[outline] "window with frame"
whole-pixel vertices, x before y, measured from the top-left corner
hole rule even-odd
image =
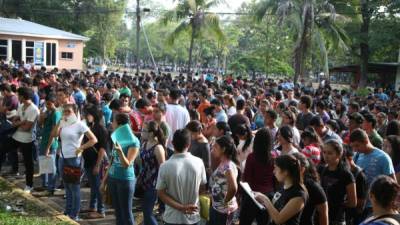
[[[6,40],[0,40],[0,60],[6,60],[7,58],[7,53],[8,41]]]
[[[54,43],[46,43],[46,65],[49,66],[56,66],[56,44]]]
[[[32,41],[26,41],[26,47],[25,51],[27,52],[25,52],[26,58],[26,63],[32,63],[34,60],[34,42]]]
[[[73,53],[71,52],[61,52],[61,59],[72,60],[73,58]]]

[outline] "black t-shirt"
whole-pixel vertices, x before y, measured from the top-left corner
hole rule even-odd
[[[307,201],[303,210],[300,222],[300,225],[313,225],[314,223],[314,215],[316,208],[316,206],[325,203],[327,200],[325,193],[320,184],[310,179],[305,179],[304,183],[307,189],[308,194],[309,196],[308,201]]]
[[[272,202],[275,208],[279,211],[281,211],[290,200],[294,198],[299,197],[303,198],[303,199],[306,204],[308,197],[306,192],[301,186],[295,185],[294,185],[287,189],[282,189],[275,193]],[[300,219],[302,212],[301,210],[300,212],[295,215],[282,224],[283,225],[299,225],[300,223]],[[275,224],[272,220],[271,225],[275,225]]]
[[[321,170],[320,178],[321,176],[321,184],[326,194],[328,200],[329,214],[329,222],[345,222],[345,208],[344,204],[346,197],[347,192],[346,187],[348,185],[355,182],[352,174],[347,168],[338,167],[335,171],[331,171],[326,167]]]
[[[368,191],[368,187],[366,175],[363,173],[361,168],[357,166],[350,172],[352,172],[354,179],[355,177],[356,187],[357,199],[366,199],[367,197]],[[348,221],[352,219],[352,218],[356,218],[360,216],[356,209],[357,208],[348,208],[346,211],[346,220]]]
[[[90,129],[96,137],[98,141],[94,146],[90,148],[85,150],[82,155],[84,159],[84,167],[87,168],[91,168],[95,166],[97,159],[98,155],[98,151],[102,148],[107,149],[108,143],[108,132],[104,126],[100,124],[97,124],[92,126],[88,125]],[[85,135],[83,142],[84,144],[88,141],[87,137]]]

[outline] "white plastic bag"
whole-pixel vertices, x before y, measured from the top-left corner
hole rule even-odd
[[[43,156],[39,156],[39,173],[42,174],[54,174],[56,173],[55,156],[56,155],[49,155],[49,157]]]

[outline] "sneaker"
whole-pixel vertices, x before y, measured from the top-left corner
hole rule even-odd
[[[32,192],[33,188],[34,187],[27,186],[24,188],[24,192],[30,194]]]
[[[88,214],[87,219],[98,219],[105,218],[105,213],[92,212]]]

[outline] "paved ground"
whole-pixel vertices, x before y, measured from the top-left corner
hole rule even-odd
[[[55,195],[49,197],[41,196],[41,192],[32,191],[32,195],[36,197],[40,200],[44,202],[62,214],[65,208],[64,190],[55,191]],[[92,220],[86,219],[87,214],[82,212],[80,216],[83,219],[79,223],[83,225],[108,225],[115,224],[114,210],[107,206],[106,217],[102,219],[98,219]],[[81,186],[81,210],[87,209],[89,206],[89,201],[90,189],[83,184]],[[142,215],[140,207],[140,201],[134,200],[133,204],[133,208],[135,220],[135,223],[139,225],[142,224]],[[22,175],[15,177],[10,177],[4,176],[7,180],[14,184],[22,189],[25,187],[25,177]],[[41,180],[39,176],[35,173],[34,182],[34,187],[41,187]],[[23,174],[21,170],[25,168],[24,167],[21,163],[20,168],[20,173]],[[9,167],[5,166],[3,171],[9,171]],[[161,222],[158,224],[162,224]]]

